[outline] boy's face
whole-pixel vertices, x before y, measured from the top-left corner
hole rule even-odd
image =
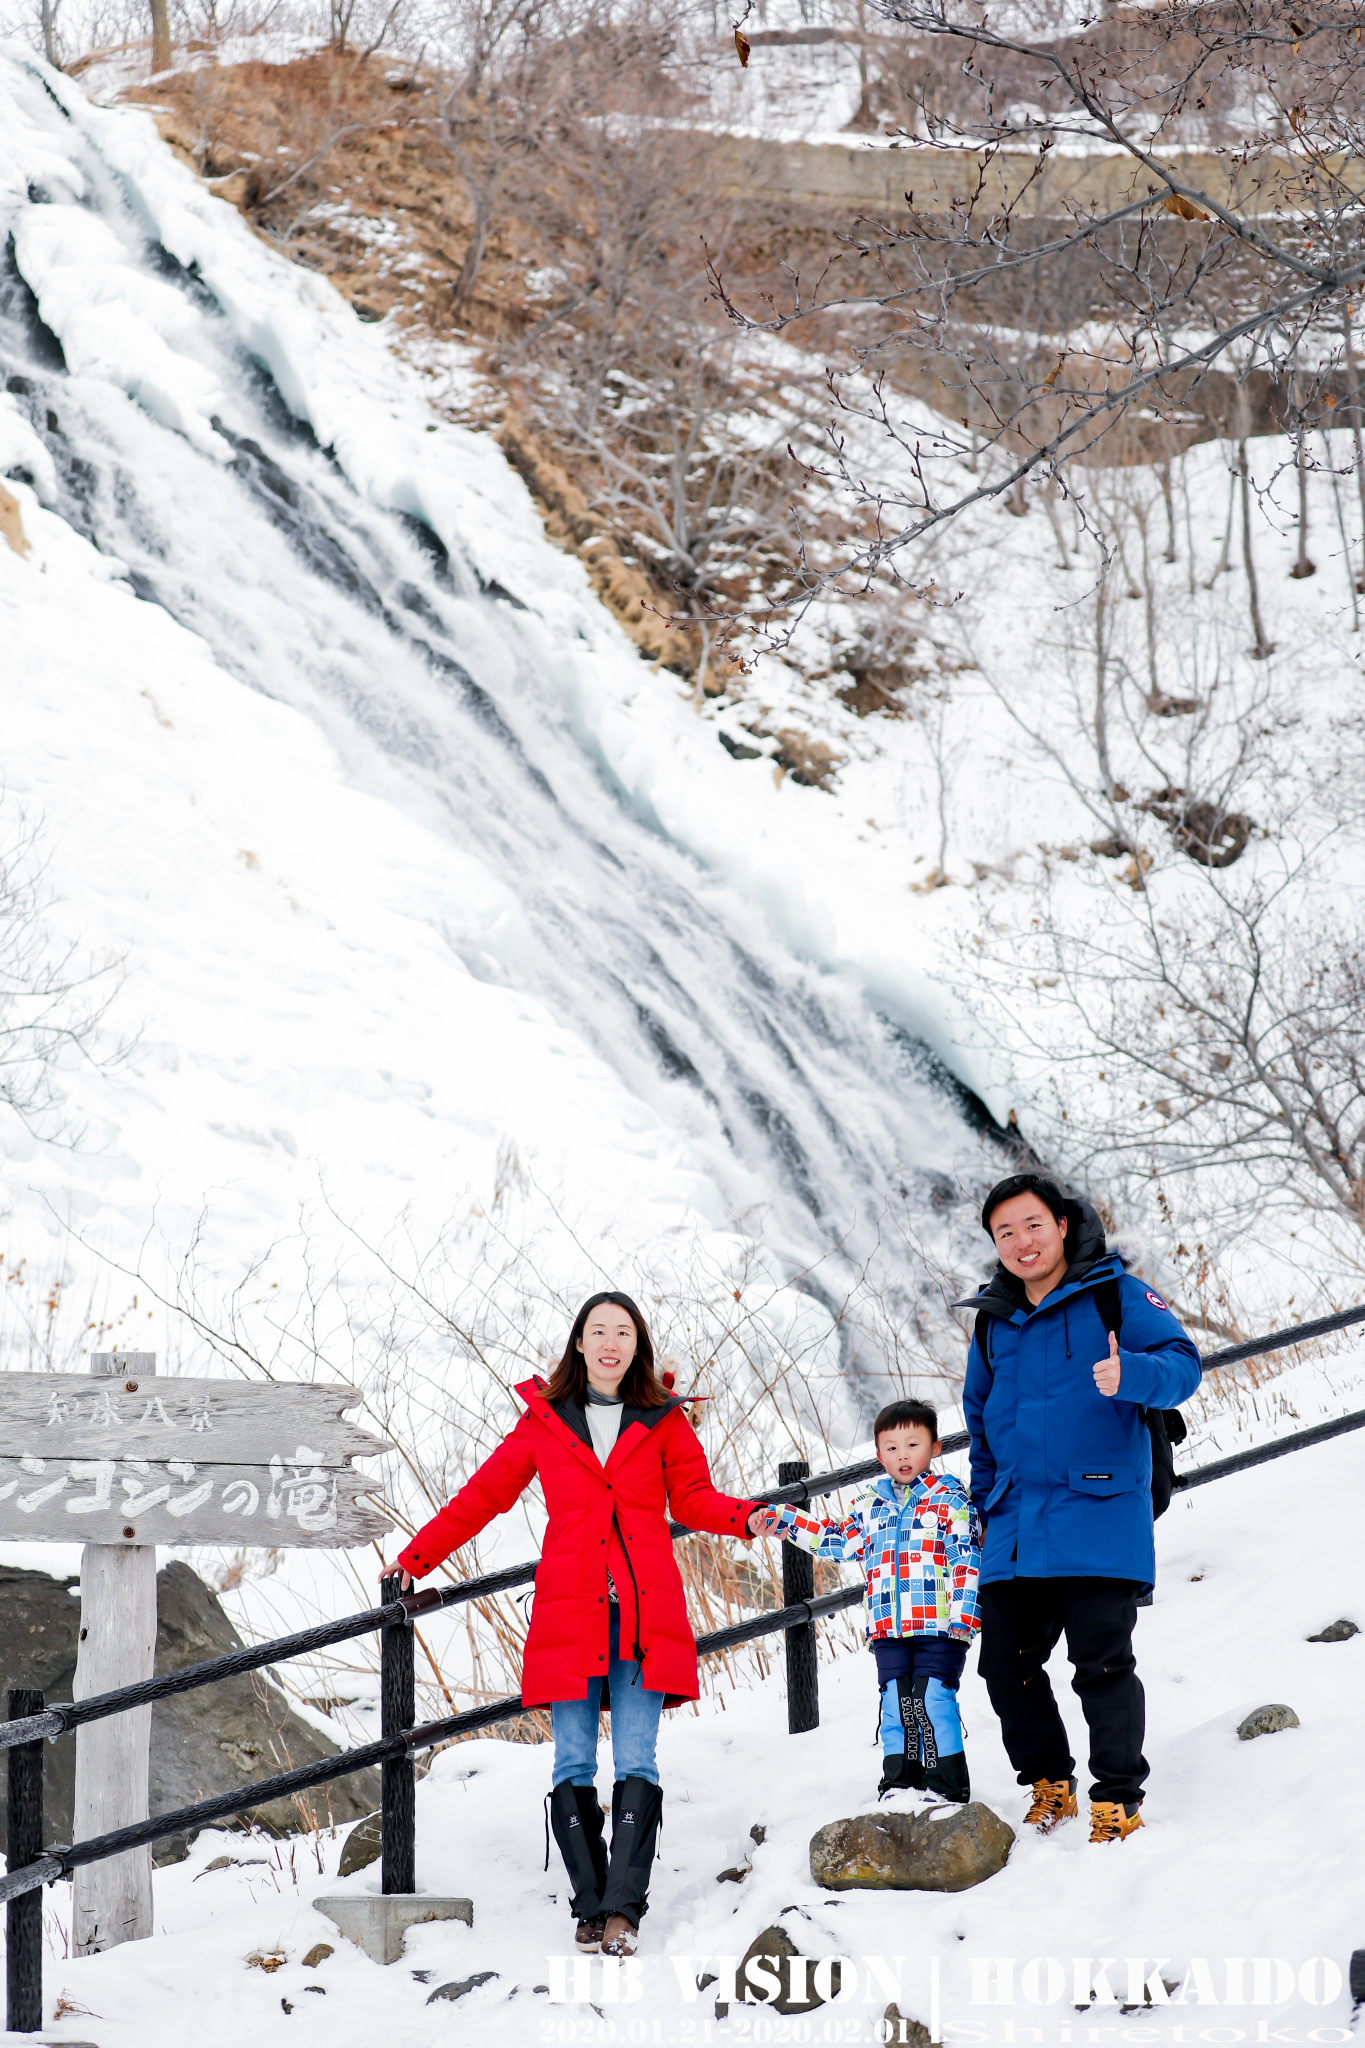
[[[931,1437],[929,1429],[924,1424],[907,1424],[883,1431],[876,1441],[876,1454],[885,1470],[899,1483],[908,1483],[925,1471],[933,1458],[941,1453],[941,1442]]]

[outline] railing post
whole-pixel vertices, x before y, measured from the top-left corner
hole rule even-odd
[[[384,1895],[415,1893],[415,1767],[411,1752],[383,1760],[381,1767],[381,1805],[382,1891]],[[415,1676],[413,1623],[408,1618],[385,1625],[381,1631],[381,1734],[386,1737],[403,1733],[415,1723]],[[398,1598],[398,1580],[384,1581],[386,1598]]]
[[[813,1622],[785,1631],[789,1733],[807,1732],[819,1725],[818,1675],[816,1629]],[[810,1554],[786,1542],[782,1546],[783,1604],[789,1606],[814,1598],[814,1559]],[[778,1469],[779,1486],[784,1487],[811,1476],[808,1462],[780,1462]]]
[[[7,2029],[13,2033],[32,2033],[42,2028],[42,1890],[36,1889],[8,1902],[6,1909]],[[7,1867],[10,1873],[41,1858],[43,1851],[43,1744],[40,1740],[11,1747],[7,1754]],[[20,1719],[44,1711],[43,1692],[24,1689],[7,1692],[8,1719]]]
[[[153,1678],[158,1627],[156,1544],[134,1541],[136,1526],[119,1518],[124,1533],[121,1542],[87,1541],[82,1548],[80,1622],[73,1696],[76,1701]],[[148,1819],[152,1712],[149,1704],[77,1728],[72,1831],[77,1841],[88,1839]],[[148,1846],[75,1870],[72,1891],[72,1953],[81,1956],[153,1936],[152,1852]],[[126,1395],[140,1394],[144,1405],[157,1394],[156,1353],[92,1353],[89,1371],[105,1381],[122,1380],[124,1389],[109,1387],[116,1408]]]

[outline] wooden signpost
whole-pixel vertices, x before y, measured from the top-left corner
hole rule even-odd
[[[392,1447],[342,1418],[361,1398],[352,1386],[158,1378],[155,1353],[104,1353],[90,1359],[94,1382],[77,1376],[9,1373],[0,1378],[0,1540],[82,1541],[81,1622],[74,1693],[78,1700],[152,1677],[156,1650],[156,1544],[347,1548],[387,1537],[394,1525],[362,1498],[379,1482],[351,1469],[352,1457],[376,1455]],[[77,1731],[74,1825],[77,1842],[145,1818],[148,1812],[151,1707],[93,1722]],[[151,1850],[142,1848],[77,1870],[73,1882],[73,1947],[80,1955],[152,1933]]]

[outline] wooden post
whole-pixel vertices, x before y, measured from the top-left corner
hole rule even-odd
[[[74,1697],[79,1700],[153,1676],[157,1627],[155,1544],[135,1543],[136,1525],[124,1525],[122,1545],[87,1543],[82,1550],[81,1619]],[[151,1706],[91,1723],[77,1730],[73,1836],[77,1842],[148,1818]],[[73,1877],[73,1950],[81,1956],[153,1934],[151,1848],[145,1847],[76,1870]],[[92,1354],[91,1373],[119,1379],[125,1392],[134,1394],[155,1375],[156,1354],[141,1353]]]
[[[415,1767],[411,1753],[384,1760],[381,1766],[381,1888],[383,1896],[415,1893]],[[415,1664],[413,1623],[408,1619],[386,1625],[381,1632],[381,1734],[386,1737],[413,1727],[415,1719]],[[382,1590],[387,1598],[398,1597],[398,1580],[386,1579]]]
[[[815,1623],[808,1623],[785,1632],[789,1729],[790,1733],[806,1732],[819,1726],[817,1642]],[[814,1559],[810,1554],[786,1542],[782,1545],[783,1605],[790,1606],[814,1598]],[[808,1462],[780,1462],[778,1469],[779,1486],[784,1487],[811,1476]]]
[[[6,1904],[7,2031],[13,2033],[32,2033],[42,2028],[42,1891],[37,1889]],[[43,1744],[40,1740],[11,1748],[7,1753],[7,1866],[11,1873],[41,1857],[43,1850]],[[8,1719],[21,1719],[44,1711],[44,1693],[25,1689],[7,1692]]]

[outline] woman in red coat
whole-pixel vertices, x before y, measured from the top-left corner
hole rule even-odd
[[[596,1295],[581,1307],[551,1381],[530,1380],[515,1388],[526,1410],[507,1438],[380,1576],[399,1570],[405,1584],[428,1573],[514,1503],[534,1477],[542,1483],[548,1518],[523,1661],[523,1703],[551,1706],[555,1753],[550,1820],[570,1877],[578,1946],[621,1956],[635,1952],[662,1807],[654,1752],[661,1709],[699,1695],[696,1649],[668,1525],[669,1514],[692,1530],[743,1537],[762,1507],[717,1493],[696,1434],[656,1373],[651,1339],[641,1312],[627,1295]],[[609,1858],[595,1786],[598,1714],[603,1705],[611,1709],[615,1773]]]

